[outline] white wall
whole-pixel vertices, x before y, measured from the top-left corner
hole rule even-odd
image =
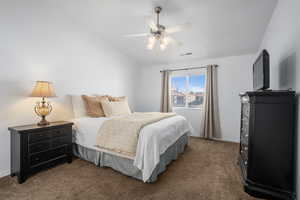
[[[26,1],[19,1],[18,3],[11,1],[0,1],[0,25],[1,29],[0,46],[0,67],[1,71],[0,76],[0,177],[8,174],[10,170],[10,136],[7,128],[11,126],[35,123],[39,120],[34,113],[33,106],[38,99],[28,97],[34,85],[36,80],[48,80],[53,82],[58,98],[52,99],[54,109],[48,120],[53,121],[73,118],[68,94],[80,94],[85,93],[90,94],[99,93],[97,94],[127,95],[133,107],[134,89],[134,78],[135,64],[110,46],[96,34],[89,33],[81,26],[80,26],[67,17],[56,12],[56,7],[51,4],[39,3],[31,4]]]
[[[286,89],[291,88],[295,90],[299,95],[300,91],[300,49],[299,45],[300,41],[300,21],[299,23],[300,15],[300,0],[279,0],[278,4],[274,12],[269,25],[265,34],[263,41],[261,45],[261,49],[266,49],[269,51],[271,60],[271,89]],[[298,145],[300,139],[299,134],[300,136],[300,118],[299,116],[300,110],[298,110]],[[298,170],[299,172],[300,160],[300,148],[298,148]],[[300,189],[300,177],[298,172],[298,193],[299,195]],[[300,198],[297,194],[299,200]]]
[[[238,56],[206,60],[193,61],[181,63],[175,63],[162,66],[150,66],[141,68],[138,82],[139,88],[138,86],[136,101],[136,107],[137,111],[159,111],[160,107],[161,85],[161,81],[160,70],[169,68],[173,69],[177,67],[194,66],[204,66],[208,64],[216,64],[220,66],[217,68],[218,74],[218,85],[219,103],[220,121],[222,140],[231,141],[239,142],[240,116],[240,100],[238,94],[252,89],[252,65],[254,61],[254,55],[246,55],[242,56]],[[200,131],[200,117],[201,115],[199,110],[180,109],[175,111],[180,114],[184,115],[191,123],[195,131],[195,137]]]

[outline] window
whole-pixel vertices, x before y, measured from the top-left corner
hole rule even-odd
[[[200,108],[203,104],[204,100],[205,88],[205,74],[203,73],[197,73],[193,74],[173,75],[171,78],[171,92],[172,106],[175,107],[198,108]]]

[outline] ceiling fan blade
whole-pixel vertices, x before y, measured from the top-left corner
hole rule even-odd
[[[190,23],[186,23],[184,24],[183,24],[167,28],[165,31],[167,34],[170,34],[178,32],[185,31],[191,28],[191,24]]]
[[[147,33],[140,33],[138,34],[131,34],[123,35],[123,37],[145,37],[150,35]]]
[[[168,44],[173,44],[179,47],[183,45],[183,43],[179,41],[178,41],[173,38],[169,36],[167,38]]]

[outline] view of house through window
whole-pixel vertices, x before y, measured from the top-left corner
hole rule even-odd
[[[171,92],[172,106],[175,107],[183,107],[194,108],[198,108],[202,106],[204,101],[205,85],[205,74],[193,74],[189,75],[180,75],[172,76],[171,79]]]

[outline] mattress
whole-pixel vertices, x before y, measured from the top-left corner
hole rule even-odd
[[[96,147],[96,137],[101,126],[104,121],[111,119],[106,117],[98,118],[82,117],[73,120],[75,126],[75,130],[73,140],[74,143],[82,147],[99,152],[104,152],[108,154],[120,157],[127,159],[132,160],[132,164],[141,171],[142,175],[142,179],[145,183],[150,178],[153,172],[159,163],[161,155],[170,147],[181,137],[186,134],[189,134],[193,131],[189,123],[182,116],[176,115],[176,116],[164,119],[158,122],[148,125],[141,129],[138,142],[137,149],[135,157],[130,157]]]

